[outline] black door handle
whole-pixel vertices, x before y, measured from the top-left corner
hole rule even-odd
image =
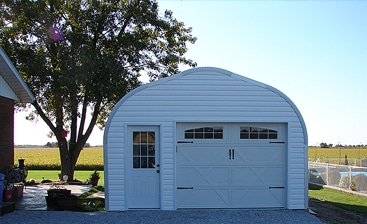
[[[234,160],[234,149],[229,149],[229,159],[232,160],[230,159]]]

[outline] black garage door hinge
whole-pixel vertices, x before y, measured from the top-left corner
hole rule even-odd
[[[285,187],[280,186],[276,186],[274,187],[270,186],[269,189],[284,189]]]
[[[283,144],[286,142],[282,141],[271,141],[268,143],[273,144]]]
[[[184,143],[193,144],[193,141],[177,141],[177,143]]]

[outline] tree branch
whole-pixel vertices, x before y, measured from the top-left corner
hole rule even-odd
[[[87,109],[88,105],[88,99],[86,94],[83,102],[82,111],[79,127],[78,138],[78,142],[80,138],[80,136],[82,136],[83,135],[85,122]]]
[[[102,104],[102,100],[100,97],[100,100],[99,98],[94,106],[94,108],[91,120],[87,129],[84,135],[80,135],[77,144],[81,146],[81,147],[84,146],[84,145],[92,132],[94,127],[96,124],[97,119],[100,112],[101,102]]]
[[[43,121],[48,125],[52,132],[56,133],[56,128],[50,120],[46,115],[36,100],[32,102],[32,104],[36,110],[39,114]]]

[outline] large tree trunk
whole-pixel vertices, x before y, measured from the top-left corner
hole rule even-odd
[[[77,146],[73,147],[69,147],[65,138],[61,141],[59,141],[59,146],[61,165],[61,175],[60,177],[62,181],[65,174],[66,175],[68,176],[68,181],[70,181],[74,180],[74,173],[76,165],[80,152],[82,148]]]
[[[97,119],[100,110],[101,103],[101,99],[99,99],[94,106],[92,118],[85,133],[83,135],[86,116],[87,109],[88,103],[83,104],[82,114],[81,118],[79,132],[77,126],[78,119],[73,119],[72,118],[70,142],[68,144],[66,137],[62,135],[64,123],[62,114],[62,110],[55,113],[59,116],[56,116],[56,126],[50,121],[42,109],[36,101],[32,103],[38,112],[41,117],[46,123],[54,134],[59,144],[59,149],[61,165],[61,172],[60,179],[63,180],[63,176],[67,175],[69,181],[74,180],[74,172],[77,161],[81,151],[90,135],[96,123]],[[78,116],[77,115],[78,107],[75,108],[74,118]]]

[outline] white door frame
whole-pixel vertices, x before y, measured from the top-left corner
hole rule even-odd
[[[126,149],[127,179],[127,185],[128,191],[127,200],[129,209],[159,209],[161,205],[160,200],[160,126],[150,126],[132,125],[127,127],[127,145]]]

